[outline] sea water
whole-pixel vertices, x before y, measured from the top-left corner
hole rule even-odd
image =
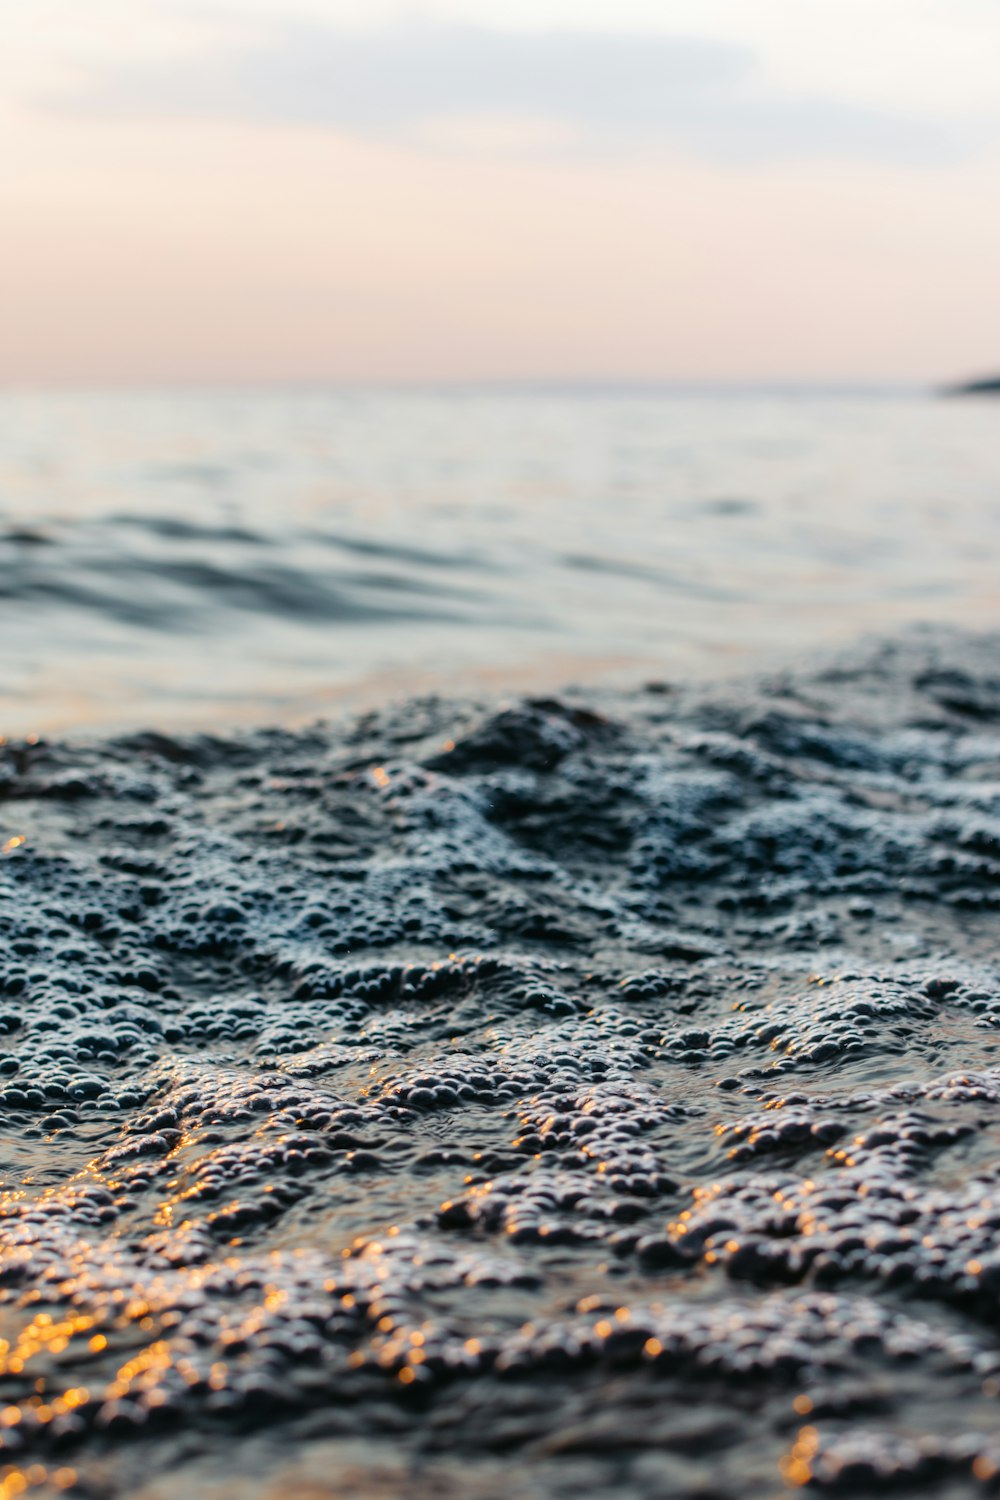
[[[997,621],[996,559],[1000,537],[1000,405],[910,393],[694,392],[643,389],[402,391],[290,389],[285,390],[3,393],[0,403],[0,733],[299,721],[416,692],[549,690],[567,681],[637,683],[653,677],[727,676],[859,636],[929,620],[978,627]]]

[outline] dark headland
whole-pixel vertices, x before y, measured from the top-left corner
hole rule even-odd
[[[980,395],[995,396],[1000,396],[1000,374],[948,385],[944,388],[942,393],[947,396],[976,396]]]

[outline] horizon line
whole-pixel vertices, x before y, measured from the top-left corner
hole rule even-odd
[[[721,378],[564,376],[526,377],[460,377],[436,379],[388,377],[364,378],[250,376],[246,377],[195,377],[96,379],[0,379],[0,397],[52,394],[109,395],[216,392],[248,393],[283,392],[403,394],[582,394],[762,395],[930,395],[946,393],[965,381],[874,378],[821,379],[800,377],[731,379]]]

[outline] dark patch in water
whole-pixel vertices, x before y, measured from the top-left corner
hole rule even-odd
[[[574,570],[604,574],[650,582],[682,595],[689,594],[708,600],[735,600],[741,597],[739,590],[720,587],[709,582],[701,572],[686,576],[658,567],[649,566],[605,554],[565,554],[560,557],[561,564]]]
[[[472,567],[478,570],[491,570],[493,566],[486,557],[479,553],[463,550],[444,552],[397,542],[380,542],[369,538],[348,536],[344,534],[325,532],[308,533],[314,539],[328,546],[365,556],[375,556],[410,565],[450,568]]]
[[[975,1494],[999,1471],[1000,988],[995,938],[1000,895],[1000,740],[994,640],[931,635],[716,695],[678,689],[624,697],[540,699],[486,711],[429,699],[371,715],[353,727],[212,738],[147,733],[90,747],[16,743],[2,749],[0,1077],[5,1185],[0,1234],[2,1456],[36,1479],[72,1468],[79,1495],[756,1496],[808,1482],[821,1492]]]
[[[162,515],[120,514],[110,518],[111,525],[135,528],[169,540],[189,541],[198,544],[210,542],[235,543],[256,546],[269,544],[269,540],[262,533],[238,526],[213,526],[187,521],[182,518]]]
[[[5,543],[21,547],[36,547],[50,545],[52,538],[42,531],[28,527],[14,527],[0,534],[0,544]]]
[[[724,497],[704,501],[702,507],[706,512],[723,517],[756,515],[760,509],[758,504],[751,500],[732,497]]]
[[[131,555],[117,570],[83,566],[63,567],[58,556],[47,570],[28,574],[16,561],[6,573],[0,566],[0,598],[31,604],[51,602],[131,625],[183,634],[204,628],[205,617],[232,611],[263,618],[320,623],[374,623],[386,621],[467,622],[467,611],[447,607],[444,601],[476,599],[474,590],[449,587],[391,573],[327,572],[274,563],[255,567],[218,564],[189,556],[151,559]]]

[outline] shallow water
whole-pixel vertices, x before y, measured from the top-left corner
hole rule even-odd
[[[808,1483],[820,1494],[966,1496],[996,1489],[1000,1390],[1000,977],[996,941],[1000,885],[1000,638],[928,632],[737,687],[570,694],[497,708],[439,699],[379,710],[353,725],[192,738],[153,734],[74,745],[14,742],[0,749],[0,1116],[4,1183],[0,1230],[0,1494],[65,1492],[91,1500],[291,1496],[477,1500],[594,1496],[766,1500]]]
[[[0,406],[0,732],[281,722],[433,687],[454,690],[555,688],[568,680],[638,682],[651,675],[719,676],[924,618],[981,627],[997,622],[996,565],[1000,526],[1000,449],[997,404],[901,396],[716,395],[645,392],[287,393],[2,394]]]

